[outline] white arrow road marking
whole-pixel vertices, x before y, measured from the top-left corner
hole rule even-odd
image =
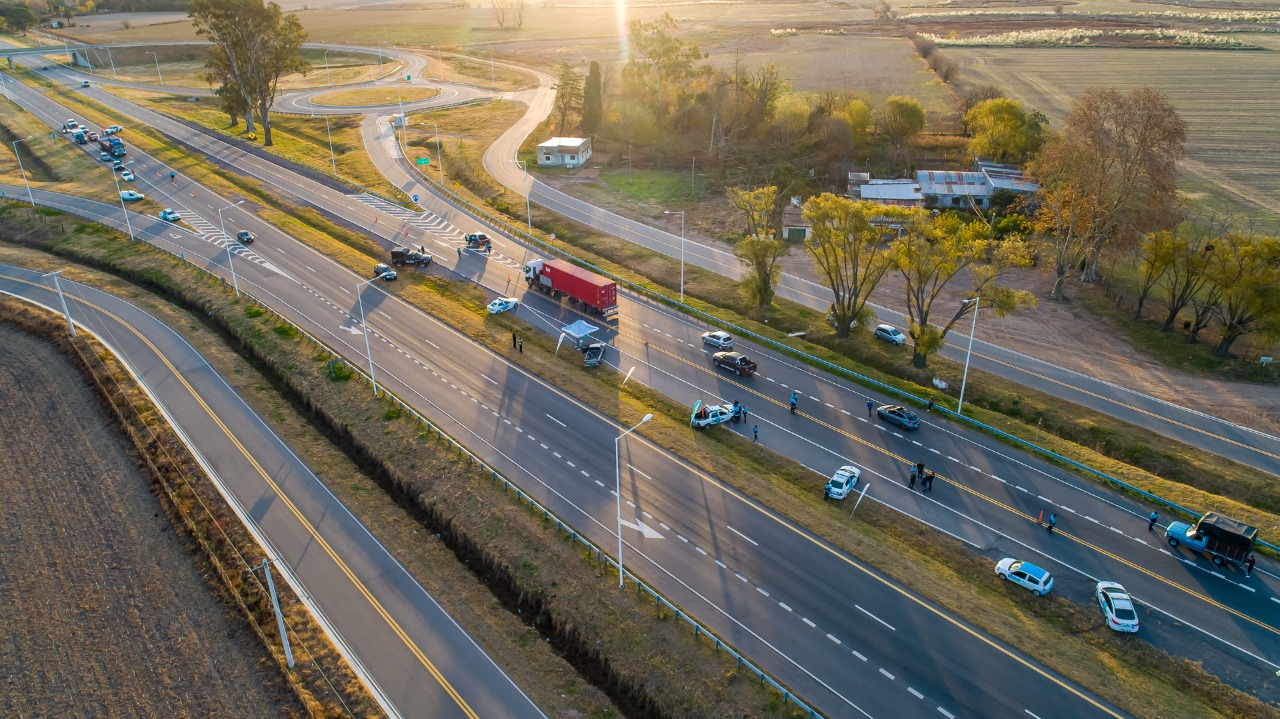
[[[640,532],[647,539],[656,539],[665,538],[662,534],[642,522],[638,521],[634,523],[622,519],[621,525]]]
[[[339,328],[343,331],[350,333],[354,335],[362,335],[363,331],[359,328],[353,325],[344,325]]]

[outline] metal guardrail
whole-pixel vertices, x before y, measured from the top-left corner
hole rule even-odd
[[[670,306],[686,314],[695,316],[716,327],[720,327],[843,377],[922,406],[927,405],[927,400],[900,389],[729,322],[642,285],[629,281],[557,247],[553,246],[486,210],[479,208],[411,164],[405,163],[427,183],[447,195],[449,200],[495,230],[519,237],[548,253],[560,257],[611,279],[635,293]],[[1051,460],[1056,460],[1150,501],[1193,518],[1201,517],[1205,512],[1191,509],[1076,461],[1034,443],[948,409],[935,405],[936,409],[975,428],[986,431]],[[1255,544],[1280,553],[1280,545],[1258,540]],[[530,175],[530,184],[537,181]]]

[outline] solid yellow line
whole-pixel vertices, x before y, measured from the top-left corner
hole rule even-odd
[[[82,298],[74,298],[79,302],[93,308],[114,319],[133,333],[153,351],[214,421],[282,501],[358,590],[363,595],[403,642],[470,719],[480,719],[476,713],[367,588],[267,473],[172,364],[151,342],[129,323],[103,307]],[[37,283],[17,278],[11,278],[23,283],[49,289]]]

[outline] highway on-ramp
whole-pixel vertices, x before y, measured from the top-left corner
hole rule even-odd
[[[62,279],[67,308],[79,329],[91,332],[120,358],[179,435],[276,563],[390,716],[475,719],[479,717],[539,718],[543,714],[289,448],[180,335],[146,311],[103,291]],[[0,292],[58,311],[60,304],[49,280],[34,271],[0,265]]]

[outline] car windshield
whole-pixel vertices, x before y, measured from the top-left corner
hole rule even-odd
[[[1120,607],[1116,607],[1114,613],[1117,620],[1129,622],[1136,621],[1137,617],[1136,612],[1132,609]]]

